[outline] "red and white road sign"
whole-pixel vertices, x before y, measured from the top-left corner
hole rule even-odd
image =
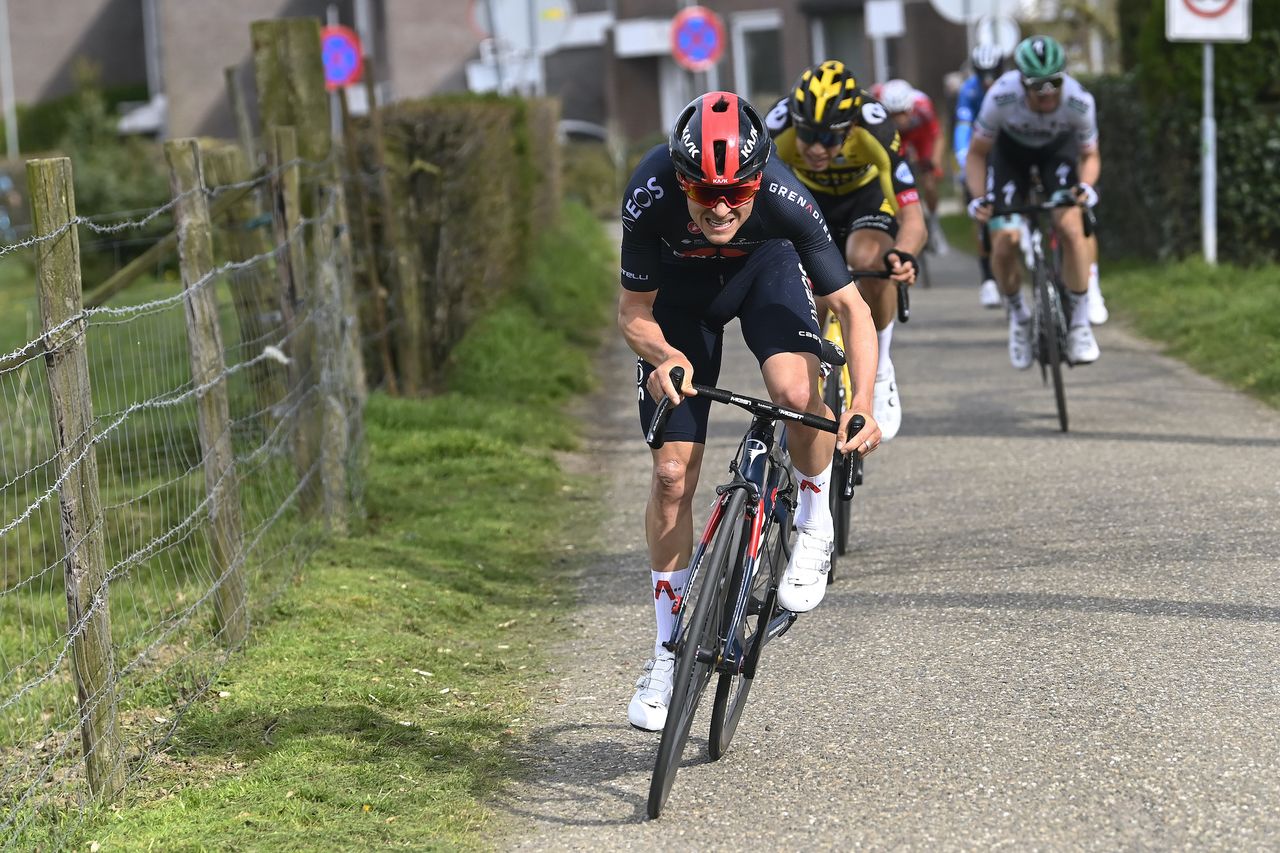
[[[1230,41],[1241,42],[1250,40],[1250,0],[1166,0],[1166,38],[1171,41],[1192,41],[1207,42]]]

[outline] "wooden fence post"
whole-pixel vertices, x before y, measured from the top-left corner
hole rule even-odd
[[[367,259],[368,288],[373,300],[376,343],[383,379],[388,393],[398,397],[399,387],[390,348],[390,333],[386,305],[386,291],[381,282],[378,248],[373,236],[369,213],[369,194],[365,186],[365,176],[361,170],[356,134],[349,110],[346,89],[340,90],[346,164],[354,186],[354,203],[358,212],[362,241]],[[370,104],[368,109],[373,110],[375,105]]]
[[[251,24],[251,37],[262,127],[292,126],[297,130],[298,149],[302,158],[319,164],[328,158],[332,144],[329,94],[325,86],[319,20],[312,18],[288,18],[256,21]]]
[[[116,713],[116,680],[113,663],[104,532],[93,436],[93,416],[82,304],[78,233],[74,225],[75,205],[70,159],[55,158],[28,161],[27,176],[34,234],[43,239],[36,247],[39,297],[58,470],[63,541],[66,548],[64,574],[74,669],[81,719],[80,729],[90,790],[105,800],[114,800],[125,784]]]
[[[258,168],[258,151],[249,115],[243,86],[239,74],[239,66],[229,66],[224,69],[224,76],[230,105],[236,124],[240,145],[248,164],[248,170],[252,172]]]
[[[376,93],[371,74],[365,76],[374,158],[374,170],[378,176],[379,192],[383,213],[383,233],[385,245],[394,253],[394,275],[393,292],[399,324],[394,338],[402,388],[407,395],[416,395],[425,390],[423,367],[426,347],[426,320],[422,286],[414,261],[415,253],[406,243],[400,226],[399,209],[393,198],[388,171],[382,117],[376,103]]]
[[[355,292],[354,265],[349,214],[343,177],[338,166],[334,164],[332,168],[332,184],[335,190],[339,302],[342,314],[341,332],[343,343],[343,388],[346,393],[348,449],[344,460],[348,471],[347,486],[355,515],[364,516],[363,486],[364,447],[363,415],[368,395],[364,362],[361,344],[361,329]]]
[[[316,325],[314,363],[320,366],[319,403],[321,410],[321,466],[323,485],[323,513],[329,529],[345,535],[348,528],[348,486],[346,462],[349,445],[347,425],[348,396],[345,392],[347,376],[344,367],[346,357],[342,327],[342,302],[336,252],[335,230],[338,199],[334,186],[328,186],[324,199],[317,205],[318,217],[314,233],[314,268],[317,272],[313,313]]]
[[[293,127],[279,126],[269,128],[272,211],[277,245],[283,247],[278,257],[282,308],[285,332],[290,338],[285,350],[290,359],[290,404],[298,409],[291,417],[293,423],[290,429],[294,458],[299,479],[307,477],[315,466],[319,452],[318,415],[316,411],[314,366],[313,361],[314,319],[310,314],[314,299],[307,275],[305,242],[302,227],[300,166],[297,162],[297,139]],[[299,507],[305,517],[316,510],[317,489],[307,487],[299,494]]]
[[[240,567],[243,546],[238,485],[233,451],[224,358],[214,281],[201,282],[213,268],[212,235],[198,145],[194,138],[166,141],[164,148],[176,210],[176,225],[181,273],[184,287],[188,345],[193,383],[196,389],[198,429],[204,461],[205,482],[211,525],[210,545],[217,582],[215,597],[218,626],[228,647],[237,649],[247,636],[248,618],[245,583]]]
[[[230,275],[230,283],[242,341],[259,350],[269,344],[277,344],[282,337],[279,292],[266,260]],[[246,194],[227,210],[224,232],[229,259],[241,262],[270,253],[270,216],[264,217],[256,194]],[[251,368],[255,395],[266,426],[274,424],[285,405],[288,388],[282,366],[273,361],[260,363]],[[245,182],[250,179],[250,171],[244,155],[235,145],[226,145],[204,153],[204,163],[212,186],[223,186]]]

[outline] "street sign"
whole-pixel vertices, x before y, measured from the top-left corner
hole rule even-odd
[[[978,44],[987,43],[999,47],[1006,57],[1011,56],[1021,38],[1021,32],[1018,24],[1015,19],[1005,16],[983,17],[974,26],[974,42]]]
[[[899,37],[905,34],[904,12],[902,0],[867,0],[864,9],[865,32],[867,36],[872,38],[881,37],[890,38]]]
[[[682,10],[674,17],[671,27],[672,55],[679,64],[688,70],[696,72],[708,70],[716,65],[724,52],[725,34],[724,25],[718,14],[701,6],[692,6]]]
[[[1226,42],[1245,42],[1250,40],[1250,0],[1167,0],[1166,15],[1166,36],[1169,41]]]
[[[363,69],[363,54],[359,37],[351,28],[340,25],[328,25],[321,29],[322,55],[326,88],[333,91],[360,81]]]

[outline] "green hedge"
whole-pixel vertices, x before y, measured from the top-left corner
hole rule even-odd
[[[1103,163],[1100,241],[1107,254],[1165,258],[1189,256],[1200,251],[1200,124],[1202,108],[1202,47],[1198,44],[1170,44],[1165,38],[1165,0],[1128,0],[1123,4],[1121,32],[1128,38],[1124,55],[1133,65],[1125,75],[1085,81],[1097,98]],[[1219,256],[1246,264],[1280,259],[1280,3],[1252,3],[1252,42],[1215,45],[1215,116],[1217,124]]]
[[[525,275],[534,235],[556,223],[560,202],[559,150],[554,134],[559,110],[552,102],[470,95],[451,95],[394,104],[380,111],[393,198],[385,205],[372,192],[368,215],[375,235],[375,259],[384,282],[394,281],[396,252],[409,251],[418,274],[425,304],[427,349],[420,357],[428,386],[439,387],[450,353],[474,321]],[[385,244],[384,216],[396,216],[409,242],[403,249]],[[368,122],[361,124],[363,165],[371,169]]]

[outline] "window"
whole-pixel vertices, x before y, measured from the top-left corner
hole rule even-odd
[[[750,101],[763,114],[785,93],[788,86],[782,63],[782,16],[779,11],[741,12],[732,16],[731,25],[735,90]]]
[[[861,85],[869,87],[873,70],[867,50],[863,11],[826,14],[812,19],[812,39],[814,50],[813,63],[817,63],[830,59],[840,60],[852,70]]]

